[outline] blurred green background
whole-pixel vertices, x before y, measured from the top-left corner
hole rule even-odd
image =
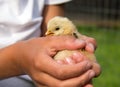
[[[96,50],[95,54],[100,65],[101,65],[102,71],[101,75],[97,78],[95,78],[93,82],[94,86],[95,87],[120,87],[120,80],[119,82],[120,74],[120,67],[119,69],[120,61],[120,0],[73,0],[72,2],[67,4],[66,7],[66,16],[70,18],[76,25],[80,33],[93,37],[96,39],[98,46],[97,50]]]
[[[102,28],[94,26],[79,26],[78,24],[78,28],[80,32],[86,35],[93,37],[97,40],[98,47],[95,54],[96,54],[98,62],[100,63],[102,69],[102,73],[101,74],[98,78],[94,79],[93,84],[94,82],[94,87],[120,87],[120,83],[119,79],[120,71],[119,67],[120,63],[120,57],[119,59],[120,55],[120,29],[110,29]]]

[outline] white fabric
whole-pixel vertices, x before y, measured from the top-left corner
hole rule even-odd
[[[31,38],[40,36],[40,27],[42,19],[42,16],[41,16],[43,8],[45,4],[59,4],[64,3],[69,1],[71,0],[0,0],[0,48],[2,48],[14,43],[20,40],[25,40]]]
[[[59,4],[57,3],[61,4],[72,0],[45,0],[45,4]]]
[[[21,40],[25,40],[30,38],[39,37],[40,35],[40,27],[42,19],[41,13],[42,15],[43,8],[45,4],[59,4],[64,3],[69,1],[71,0],[0,0],[0,48],[2,48],[12,44],[16,42]],[[20,78],[25,78],[29,80],[30,78],[27,76],[23,76]]]

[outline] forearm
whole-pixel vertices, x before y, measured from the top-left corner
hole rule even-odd
[[[15,60],[18,50],[16,50],[16,45],[12,45],[14,46],[10,46],[3,49],[0,49],[0,79],[8,78],[9,77],[18,75],[22,74],[21,70],[19,69],[15,61]]]
[[[42,35],[44,35],[45,31],[46,33],[47,25],[48,21],[52,18],[56,16],[64,16],[64,4],[60,4],[62,5],[46,5],[43,12],[43,21],[41,27],[42,31]]]

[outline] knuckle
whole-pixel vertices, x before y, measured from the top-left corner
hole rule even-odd
[[[97,48],[97,42],[95,38],[89,37],[87,41],[87,43],[90,43],[94,45],[95,49]]]
[[[33,65],[35,69],[40,69],[42,65],[39,60],[38,61],[36,57],[34,61],[33,60]]]
[[[36,68],[40,66],[40,62],[39,64],[35,59],[34,66]]]
[[[68,37],[64,39],[64,40],[67,45],[68,46],[72,47],[74,42],[75,42],[76,39],[72,37]]]

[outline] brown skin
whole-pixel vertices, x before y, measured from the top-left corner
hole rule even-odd
[[[44,84],[51,87],[61,87],[62,84],[62,87],[71,85],[70,83],[72,82],[72,86],[74,86],[75,87],[79,85],[83,85],[95,76],[94,71],[89,69],[92,67],[91,63],[86,60],[76,64],[71,65],[67,64],[68,65],[62,65],[53,60],[52,57],[58,50],[69,49],[76,49],[80,48],[84,46],[84,43],[79,42],[74,38],[66,36],[62,36],[58,37],[46,37],[38,38],[20,42],[10,46],[4,49],[1,49],[0,56],[0,78],[2,79],[13,76],[19,75],[26,74],[30,75],[35,82]],[[54,43],[54,41],[56,41],[61,44],[61,45]],[[90,74],[91,71],[93,74],[92,76],[88,75]],[[64,43],[61,42],[65,41],[64,42]],[[87,68],[84,68],[85,67]],[[5,73],[6,72],[8,73]],[[67,73],[64,73],[65,72]]]
[[[46,31],[47,27],[47,24],[50,19],[56,16],[64,16],[64,5],[62,4],[60,5],[46,5],[44,9],[43,16],[44,19],[43,20],[42,27],[41,25],[42,31],[42,35],[44,35]]]
[[[96,68],[91,70],[92,64],[91,62],[87,60],[81,61],[76,64],[61,64],[52,59],[53,55],[55,55],[56,52],[60,50],[66,49],[70,50],[71,49],[76,49],[84,47],[86,47],[86,51],[88,49],[93,52],[94,51],[95,41],[91,41],[89,42],[89,38],[87,38],[86,37],[85,42],[81,42],[72,37],[64,36],[57,37],[53,36],[48,36],[50,37],[42,37],[34,39],[18,42],[10,46],[3,49],[0,49],[0,79],[4,79],[9,77],[21,75],[26,74],[30,75],[31,78],[36,82],[38,87],[40,86],[39,83],[42,84],[52,87],[71,87],[69,86],[76,87],[81,86],[88,87],[92,87],[92,84],[87,83],[94,77],[94,76],[99,75],[101,70],[100,69],[99,64],[95,62],[93,66],[96,66]],[[47,21],[48,23],[49,19],[57,15],[63,15],[63,10],[62,12],[63,7],[55,5],[56,6],[48,6],[44,9],[46,9],[44,13],[45,14],[44,16],[45,18],[43,24],[44,28],[43,33],[45,32]],[[77,61],[78,58],[76,58],[81,56],[77,56],[77,57],[73,55],[73,61]],[[92,47],[86,44],[90,43],[94,46]],[[58,44],[54,43],[57,42]],[[90,73],[91,71],[92,75]]]
[[[62,4],[60,5],[48,5],[50,6],[46,5],[43,13],[43,15],[44,19],[42,25],[42,35],[43,37],[45,33],[47,28],[47,24],[50,19],[56,16],[64,16],[64,5]],[[90,37],[84,36],[83,37],[84,41],[85,39],[86,44],[85,49],[89,52],[95,53],[94,52],[96,48],[96,43],[95,39]],[[96,75],[97,77],[100,73],[101,69],[100,70],[100,65],[96,62],[97,63],[93,63],[94,70],[97,72]],[[74,59],[73,57],[72,62],[75,61],[77,61],[77,58]],[[92,87],[91,81],[90,84],[88,83],[89,86],[88,87],[90,87],[91,84],[91,87]],[[64,60],[67,64],[68,64],[66,60]],[[61,62],[63,62],[62,60]],[[87,87],[87,84],[86,86]]]

